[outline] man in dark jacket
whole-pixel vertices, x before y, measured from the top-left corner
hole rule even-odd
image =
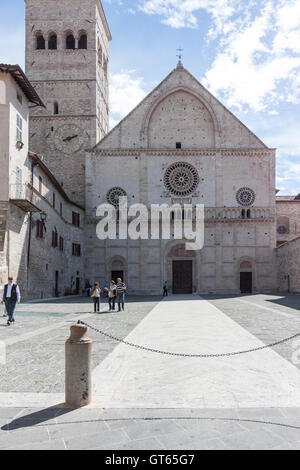
[[[14,318],[14,314],[16,303],[20,303],[21,299],[19,286],[18,285],[13,283],[13,278],[9,276],[8,280],[8,284],[5,285],[2,293],[2,297],[1,304],[5,304],[6,309],[8,316],[8,323],[7,321],[8,326],[15,322]]]

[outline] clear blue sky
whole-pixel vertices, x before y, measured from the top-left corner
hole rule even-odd
[[[106,0],[102,0],[113,37],[110,52],[111,120],[112,125],[125,115],[176,66],[176,49],[181,45],[184,50],[184,66],[194,75],[269,146],[278,148],[277,171],[277,187],[281,189],[281,194],[298,194],[300,190],[300,13],[300,0]],[[17,63],[24,67],[24,19],[25,11],[24,0],[0,0],[0,62]]]

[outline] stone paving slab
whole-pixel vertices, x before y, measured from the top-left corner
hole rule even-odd
[[[244,450],[300,449],[300,408],[286,410],[288,415],[292,414],[298,425],[291,424],[291,418],[284,417],[278,418],[278,409],[247,409],[239,410],[239,414],[248,417],[239,421],[229,417],[237,415],[236,410],[228,409],[222,410],[223,415],[217,409],[203,410],[128,410],[109,410],[93,409],[69,410],[55,407],[47,410],[10,408],[10,416],[18,416],[14,421],[11,417],[1,418],[0,441],[0,449],[69,449],[140,450],[162,450],[166,449],[179,450],[239,449]],[[285,408],[279,411],[284,416]]]
[[[260,339],[263,343],[268,344],[300,332],[300,295],[289,295],[285,296],[256,294],[251,296],[204,296],[204,298],[219,309],[225,314],[255,336]],[[297,363],[294,361],[296,348],[300,351],[300,338],[290,342],[273,347],[273,350],[300,369],[300,353],[297,355]]]
[[[298,369],[270,348],[258,351],[231,357],[207,358],[194,358],[163,355],[119,344],[94,371],[94,394],[107,408],[140,408],[227,408],[300,406],[300,374]],[[150,313],[127,337],[127,341],[163,351],[192,354],[219,354],[246,350],[263,347],[264,343],[210,302],[200,298],[193,299],[189,296],[171,296],[158,304]]]
[[[39,321],[38,325],[29,317],[18,318],[18,312],[16,316],[17,322],[15,326],[5,328],[5,319],[2,319],[2,328],[0,328],[0,341],[5,339],[8,343],[7,350],[7,364],[0,367],[0,392],[5,393],[47,393],[56,394],[64,392],[65,354],[65,343],[70,331],[70,326],[80,319],[88,320],[92,319],[93,324],[122,338],[126,337],[130,332],[152,309],[160,301],[159,297],[129,298],[124,312],[108,314],[107,302],[102,302],[101,315],[89,314],[92,307],[90,300],[86,298],[74,298],[70,304],[66,300],[47,303],[34,304],[35,311],[40,311],[43,315]],[[90,330],[89,335],[93,342],[93,367],[97,366],[116,346],[116,342],[98,335]],[[63,321],[61,317],[56,318],[47,316],[50,310],[52,316],[54,308],[59,313],[68,314]],[[26,309],[30,312],[33,307],[32,304],[22,304],[22,310]]]
[[[15,328],[6,328],[4,319],[0,319],[0,341],[6,339],[11,344],[8,348],[10,372],[0,367],[0,449],[64,450],[69,449],[138,450],[173,450],[245,449],[300,450],[300,408],[282,406],[274,408],[257,407],[247,408],[227,408],[185,409],[103,408],[104,403],[96,399],[90,407],[78,410],[71,410],[57,405],[63,402],[64,362],[64,344],[74,317],[79,318],[92,312],[91,303],[85,298],[71,298],[32,304],[22,304]],[[293,334],[300,329],[300,296],[259,295],[236,297],[209,297],[208,302],[261,342],[266,343]],[[130,299],[126,313],[91,317],[93,323],[111,333],[124,338],[141,322],[158,303],[159,298]],[[98,366],[117,347],[116,343],[89,332],[94,342],[94,366]],[[274,347],[276,354],[293,364],[293,344]],[[8,380],[7,394],[2,392]],[[7,373],[4,381],[1,373]],[[45,393],[36,393],[40,389]]]

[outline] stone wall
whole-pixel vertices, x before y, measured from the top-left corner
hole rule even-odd
[[[28,298],[45,298],[65,295],[76,293],[76,278],[80,278],[80,293],[84,286],[84,258],[85,254],[84,247],[84,211],[77,206],[66,200],[41,169],[38,165],[34,171],[34,192],[37,203],[41,211],[45,212],[47,216],[43,238],[37,237],[37,224],[40,219],[39,213],[32,215],[31,225],[32,225],[29,272],[28,277]],[[72,256],[72,243],[81,244],[81,257]],[[72,212],[80,213],[80,227],[77,227],[72,224]],[[57,231],[58,243],[58,247],[52,247],[52,232]],[[55,280],[56,272],[58,272],[58,292],[55,291]],[[59,238],[63,237],[63,252],[59,247]],[[42,177],[42,192],[39,191],[39,177]],[[55,207],[53,207],[53,193],[55,193]]]
[[[30,150],[44,156],[46,163],[73,200],[84,206],[85,200],[85,149],[92,147],[108,132],[108,46],[110,34],[100,0],[26,0],[26,72],[47,107],[43,110],[33,110],[31,114],[30,137]],[[75,37],[75,49],[66,49],[66,36],[71,33]],[[87,34],[87,49],[78,49],[78,41],[82,33]],[[36,50],[36,38],[41,33],[45,40],[45,49]],[[48,45],[51,34],[57,35],[57,49],[49,50]],[[63,140],[72,137],[70,141]]]
[[[278,284],[278,288],[279,292],[286,293],[300,293],[300,237],[298,237],[286,243],[277,248],[277,266]]]
[[[292,240],[298,236],[300,236],[300,200],[296,200],[293,196],[283,198],[277,198],[276,206],[277,220],[277,238],[278,244],[286,242]]]
[[[27,270],[24,258],[23,247],[26,243],[27,231],[26,221],[28,216],[22,211],[10,202],[25,196],[30,170],[28,155],[29,102],[21,89],[9,73],[0,73],[0,168],[0,287],[0,292],[9,274],[16,279],[20,276],[21,289],[26,289]],[[23,144],[22,149],[17,146],[17,117],[22,120],[22,133],[18,137]]]

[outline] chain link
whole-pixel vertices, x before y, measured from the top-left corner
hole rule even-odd
[[[270,344],[255,348],[247,350],[240,351],[228,353],[212,354],[195,354],[181,353],[171,352],[160,350],[155,349],[132,343],[105,332],[90,325],[82,321],[78,321],[78,324],[84,325],[98,333],[106,337],[115,341],[137,349],[149,352],[170,356],[190,358],[218,358],[236,356],[246,354],[263,350],[277,346],[291,341],[299,337],[300,337],[300,333],[296,334],[292,336],[276,342]]]

